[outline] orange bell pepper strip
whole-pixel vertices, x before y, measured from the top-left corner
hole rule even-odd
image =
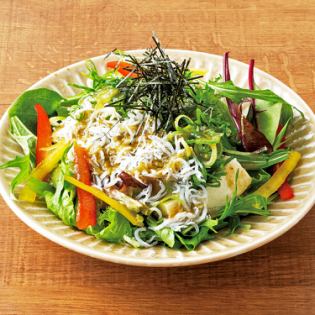
[[[48,153],[48,152],[44,150],[52,145],[52,131],[48,116],[45,110],[40,104],[35,104],[34,108],[37,113],[37,134],[36,155],[36,165],[37,165],[43,160],[44,160]]]
[[[134,78],[138,77],[137,73],[131,72],[135,69],[134,66],[127,62],[123,61],[111,61],[106,63],[107,68],[110,68],[115,69],[121,74],[126,77],[127,76]]]
[[[82,230],[87,228],[87,227],[96,225],[96,201],[94,196],[90,193],[80,188],[77,188],[78,203],[76,220],[76,224],[78,228]],[[75,162],[77,170],[77,179],[89,186],[91,186],[91,175],[87,151],[83,148],[75,144],[74,147],[75,158]]]

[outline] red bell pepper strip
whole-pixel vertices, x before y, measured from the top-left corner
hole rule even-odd
[[[127,62],[121,61],[110,61],[109,63],[108,61],[106,65],[108,68],[117,69],[118,72],[124,76],[128,76],[134,78],[135,78],[139,75],[136,75],[138,74],[131,71],[135,69],[134,66]]]
[[[278,190],[279,195],[281,200],[283,200],[283,201],[292,199],[294,196],[294,192],[292,188],[288,183],[286,180],[281,187]]]
[[[37,113],[37,134],[36,155],[36,165],[37,165],[46,157],[48,152],[43,149],[50,147],[52,144],[52,131],[48,116],[45,110],[40,104],[35,104],[34,108]]]
[[[87,227],[96,225],[96,202],[95,197],[91,194],[77,187],[78,204],[76,220],[77,227],[82,230],[87,228]],[[90,168],[88,160],[88,155],[87,151],[83,148],[77,145],[74,146],[75,157],[75,161],[77,169],[77,179],[87,185],[91,186],[91,175]]]

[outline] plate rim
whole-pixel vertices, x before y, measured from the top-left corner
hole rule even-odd
[[[78,253],[105,261],[127,265],[150,267],[167,267],[190,266],[213,262],[227,259],[250,251],[266,244],[281,236],[298,223],[310,210],[315,202],[315,186],[309,193],[309,198],[305,201],[302,209],[289,220],[274,230],[249,242],[230,248],[223,252],[213,252],[208,255],[187,257],[180,258],[176,257],[168,258],[167,257],[156,259],[154,257],[146,258],[141,258],[126,256],[122,256],[109,252],[102,252],[75,242],[51,231],[33,218],[22,211],[19,206],[15,204],[4,182],[0,179],[0,193],[10,209],[22,221],[29,227],[41,235],[59,245]],[[291,88],[277,78],[268,73],[255,67],[255,72],[277,83],[282,89],[286,89],[291,94],[298,99],[303,108],[303,112],[315,127],[315,115],[311,109],[302,98]],[[41,85],[47,80],[63,72],[79,66],[83,65],[86,59],[84,59],[59,69],[40,79],[24,91],[36,88]],[[179,54],[202,55],[212,58],[222,58],[222,56],[205,52],[177,49],[166,49],[167,52]],[[0,131],[8,120],[8,111],[12,104],[11,104],[2,116],[0,122]],[[244,67],[245,63],[231,58],[229,62]],[[108,54],[103,54],[87,59],[98,60],[104,58]],[[142,53],[144,49],[126,51],[131,54],[136,53]]]

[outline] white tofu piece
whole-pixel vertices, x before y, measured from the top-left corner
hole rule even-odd
[[[224,206],[226,203],[227,198],[230,199],[235,189],[236,184],[235,180],[237,171],[239,172],[237,183],[237,195],[241,195],[250,185],[252,181],[252,179],[247,172],[236,159],[232,159],[225,167],[226,175],[221,178],[220,185],[219,187],[207,187],[208,197],[208,209],[214,209]],[[210,214],[215,214],[210,210]]]

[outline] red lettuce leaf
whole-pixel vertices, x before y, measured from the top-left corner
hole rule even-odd
[[[269,151],[272,151],[272,147],[266,138],[242,113],[240,104],[233,103],[229,98],[225,98],[227,102],[229,111],[234,121],[237,128],[238,134],[241,141],[243,147],[245,151],[249,152],[253,152],[265,148]],[[229,60],[229,54],[227,51],[224,55],[224,70],[223,68],[224,76],[224,81],[230,81]],[[250,89],[254,89],[254,78],[253,74],[254,64],[254,60],[251,60],[250,64],[249,75],[249,85]],[[255,118],[255,111],[254,116]]]
[[[265,147],[266,147],[269,152],[273,151],[272,150],[272,146],[271,145],[264,135],[256,129],[252,123],[248,121],[246,117],[242,115],[241,118],[241,141],[245,151],[249,152],[253,152],[261,149]]]

